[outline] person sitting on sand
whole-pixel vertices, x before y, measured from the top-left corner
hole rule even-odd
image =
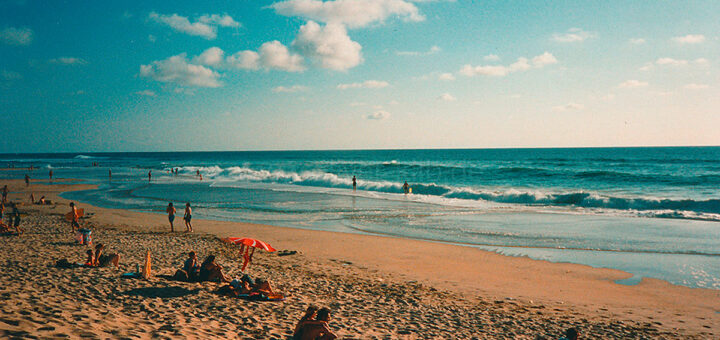
[[[188,252],[188,259],[185,260],[184,264],[183,269],[188,276],[188,281],[196,281],[199,277],[200,267],[196,253],[193,251]]]
[[[95,246],[95,257],[93,261],[93,265],[99,267],[105,267],[111,264],[115,266],[117,270],[119,266],[120,256],[117,254],[109,254],[107,255],[103,254],[105,248],[104,244],[100,243]]]
[[[315,321],[316,315],[317,315],[318,307],[313,305],[309,305],[304,314],[300,319],[295,328],[293,334],[293,340],[297,340],[301,339],[302,335],[301,328],[309,321]]]
[[[191,224],[192,212],[189,201],[188,203],[187,201],[184,214],[184,219],[186,227],[186,232],[193,232],[192,226]]]
[[[87,267],[93,267],[94,261],[94,254],[92,249],[88,249],[86,252],[87,256],[87,258],[84,264],[83,265]]]
[[[199,277],[200,281],[212,281],[229,282],[231,281],[230,277],[226,276],[223,272],[223,267],[215,262],[216,257],[213,255],[209,255],[204,261],[200,267],[199,273]]]
[[[68,205],[72,208],[71,209],[70,213],[72,214],[71,221],[71,232],[75,232],[75,230],[80,228],[79,221],[79,214],[73,201]]]
[[[577,340],[578,338],[578,332],[576,328],[568,328],[565,333],[565,336],[559,339],[562,340]]]
[[[316,320],[308,320],[301,326],[299,331],[300,335],[297,339],[304,340],[315,340],[319,339],[326,340],[336,339],[337,337],[330,329],[328,324],[330,317],[330,309],[326,308],[322,308],[317,313]]]
[[[171,232],[174,232],[174,224],[173,224],[176,212],[176,210],[174,207],[172,202],[169,202],[169,203],[166,209],[166,213],[168,214],[168,218],[171,228]]]
[[[45,196],[40,196],[42,197],[38,200],[37,204],[44,205],[46,204]]]

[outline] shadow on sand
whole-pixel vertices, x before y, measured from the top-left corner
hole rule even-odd
[[[181,287],[173,286],[175,287],[154,287],[136,288],[128,291],[123,294],[127,295],[140,296],[144,297],[153,298],[173,298],[180,297],[197,294],[199,291],[199,289],[195,289],[191,290]]]

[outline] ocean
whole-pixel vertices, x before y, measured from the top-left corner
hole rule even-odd
[[[169,201],[181,209],[185,202],[191,202],[196,218],[250,222],[297,228],[382,235],[443,242],[495,251],[506,255],[619,269],[635,275],[619,283],[634,284],[646,276],[685,286],[720,289],[720,147],[652,147],[644,148],[496,149],[210,152],[1,154],[0,166],[37,167],[29,176],[49,185],[48,172],[52,168],[55,178],[73,178],[98,185],[98,189],[65,193],[63,197],[103,207],[162,213]],[[24,172],[0,171],[0,178],[23,178]],[[402,186],[407,181],[413,193],[405,195]],[[357,191],[352,190],[352,176],[357,177]],[[152,181],[148,181],[148,171],[152,171]],[[169,172],[177,167],[178,176]]]

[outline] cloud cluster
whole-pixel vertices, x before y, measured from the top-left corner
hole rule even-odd
[[[282,86],[278,86],[272,89],[272,92],[279,93],[291,93],[305,91],[309,89],[305,86],[298,85],[294,85],[289,87]]]
[[[337,85],[337,88],[343,90],[347,89],[362,88],[383,88],[389,86],[389,83],[385,81],[369,80],[366,81],[361,83],[357,83],[341,84]]]
[[[441,95],[436,99],[440,100],[445,101],[454,101],[458,99],[452,95],[448,93],[445,93]]]
[[[191,22],[188,18],[177,14],[167,15],[159,14],[153,11],[149,15],[149,19],[159,23],[164,24],[179,32],[194,36],[200,36],[209,40],[217,38],[217,27],[238,27],[241,25],[227,14],[223,15],[214,14],[200,16],[195,22]]]
[[[653,69],[655,65],[662,66],[676,66],[695,65],[699,65],[701,66],[706,64],[710,61],[704,58],[698,58],[694,60],[676,59],[667,57],[658,58],[655,62],[650,62],[646,64],[639,68],[639,70],[644,71],[648,71]]]
[[[524,57],[518,58],[516,62],[507,66],[501,65],[487,65],[473,66],[468,64],[462,67],[459,73],[466,76],[471,76],[480,75],[502,77],[514,72],[526,71],[532,68],[541,68],[548,65],[554,64],[558,62],[554,56],[548,52],[544,52],[543,54],[536,56],[531,59],[525,58]]]
[[[385,111],[380,110],[364,116],[365,119],[374,120],[383,120],[389,118],[390,114],[389,113]]]
[[[32,42],[34,37],[34,33],[32,29],[24,27],[19,28],[13,27],[8,27],[0,30],[0,41],[6,44],[11,45],[27,46]]]
[[[376,22],[383,22],[390,17],[397,17],[409,21],[421,21],[425,19],[419,12],[418,8],[412,3],[404,0],[338,0],[332,1],[310,0],[289,0],[275,3],[270,6],[279,14],[285,16],[296,16],[311,20],[327,23],[333,23],[345,25],[351,28],[357,28],[364,27]]]
[[[58,58],[50,59],[49,62],[54,64],[71,65],[82,65],[87,64],[87,61],[81,58],[71,57],[60,57]]]
[[[582,110],[584,109],[584,105],[572,102],[564,105],[555,106],[551,109],[556,112],[575,111]]]
[[[344,26],[339,24],[330,23],[323,27],[313,21],[310,21],[302,26],[295,40],[293,41],[292,46],[305,56],[317,61],[323,68],[335,70],[346,70],[356,66],[363,61],[360,44],[350,39]]]
[[[677,37],[672,38],[672,40],[678,43],[683,44],[696,44],[704,42],[706,39],[704,35],[700,34],[688,34],[688,35]]]
[[[595,33],[585,31],[579,28],[571,28],[565,33],[559,33],[553,34],[552,39],[557,42],[566,43],[578,42],[582,42],[586,40],[595,36]]]
[[[18,80],[23,78],[21,74],[13,71],[3,70],[1,71],[0,72],[0,79],[5,80]]]
[[[213,70],[202,65],[193,64],[187,60],[186,53],[183,53],[164,60],[155,61],[147,65],[141,65],[140,70],[140,76],[151,78],[157,81],[162,82],[174,83],[185,86],[205,87],[212,88],[220,87],[222,84],[219,80],[220,74]]]
[[[626,89],[633,88],[637,88],[644,87],[648,85],[648,82],[645,82],[637,80],[628,80],[618,85],[618,88],[622,88]]]
[[[437,46],[433,46],[427,51],[422,52],[418,51],[398,51],[397,50],[396,55],[401,56],[423,56],[428,55],[435,54],[441,51],[441,48]]]
[[[646,43],[646,40],[642,38],[631,38],[630,40],[629,38],[629,43],[635,45],[641,45]]]
[[[142,90],[144,91],[139,91],[135,92],[135,94],[143,96],[154,97],[156,96],[156,93],[154,91],[150,90]]]

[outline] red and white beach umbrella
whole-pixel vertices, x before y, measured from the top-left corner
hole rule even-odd
[[[241,270],[244,271],[249,263],[251,262],[255,249],[262,249],[271,252],[277,251],[272,246],[267,243],[260,240],[249,238],[244,238],[230,237],[226,239],[228,242],[241,245],[240,251],[240,255],[244,258],[244,262]],[[252,251],[250,250],[252,247]]]

